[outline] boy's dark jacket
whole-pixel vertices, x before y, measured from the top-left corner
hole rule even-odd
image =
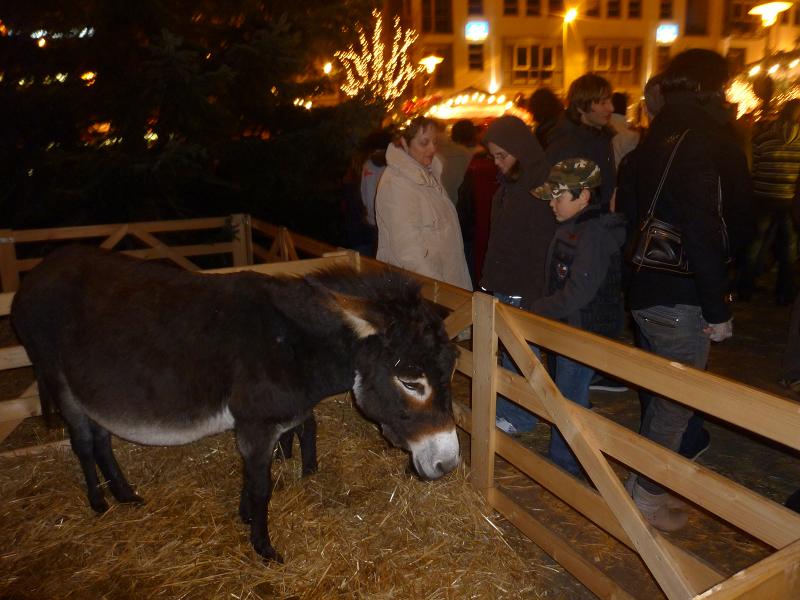
[[[546,295],[533,303],[532,311],[543,316],[563,321],[573,326],[607,336],[616,337],[622,329],[624,316],[621,294],[621,249],[625,241],[625,220],[622,215],[605,213],[597,204],[591,204],[571,219],[560,224],[551,242],[548,253],[546,279]]]

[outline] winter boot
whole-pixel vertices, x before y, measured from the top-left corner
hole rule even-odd
[[[689,504],[680,498],[669,493],[663,493],[667,497],[665,501],[669,509],[684,511],[688,511],[689,507]],[[638,475],[635,473],[630,473],[624,487],[630,496],[633,496],[633,492],[637,481]]]
[[[688,515],[685,510],[670,507],[670,495],[666,493],[660,494],[652,494],[646,490],[634,480],[631,491],[631,496],[647,522],[659,530],[666,532],[676,531],[684,527],[688,521]]]

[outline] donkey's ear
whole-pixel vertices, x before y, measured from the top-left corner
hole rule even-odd
[[[352,330],[359,338],[363,338],[380,333],[386,328],[383,320],[378,314],[369,301],[358,297],[335,292],[331,292],[336,310],[342,315]]]

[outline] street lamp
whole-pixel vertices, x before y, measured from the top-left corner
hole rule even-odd
[[[419,62],[426,70],[429,75],[433,74],[438,64],[439,64],[443,61],[442,57],[432,54],[422,58]]]
[[[423,82],[423,96],[427,96],[427,91],[434,72],[436,68],[444,59],[441,57],[434,54],[431,54],[420,59],[419,64],[423,66],[427,74]]]
[[[766,31],[765,42],[765,58],[771,54],[770,44],[771,29],[776,22],[778,15],[792,7],[794,3],[786,1],[773,1],[754,5],[747,14],[761,16],[762,24]]]

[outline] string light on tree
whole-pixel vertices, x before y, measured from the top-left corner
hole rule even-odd
[[[391,103],[399,97],[410,83],[425,67],[411,63],[408,51],[418,37],[417,32],[412,29],[403,30],[400,26],[400,19],[396,16],[393,23],[394,34],[390,52],[383,41],[382,16],[379,11],[374,10],[372,15],[375,20],[371,39],[368,40],[367,35],[361,25],[356,25],[359,49],[357,51],[352,45],[345,51],[337,51],[334,56],[343,64],[346,79],[340,89],[349,96],[364,95]]]

